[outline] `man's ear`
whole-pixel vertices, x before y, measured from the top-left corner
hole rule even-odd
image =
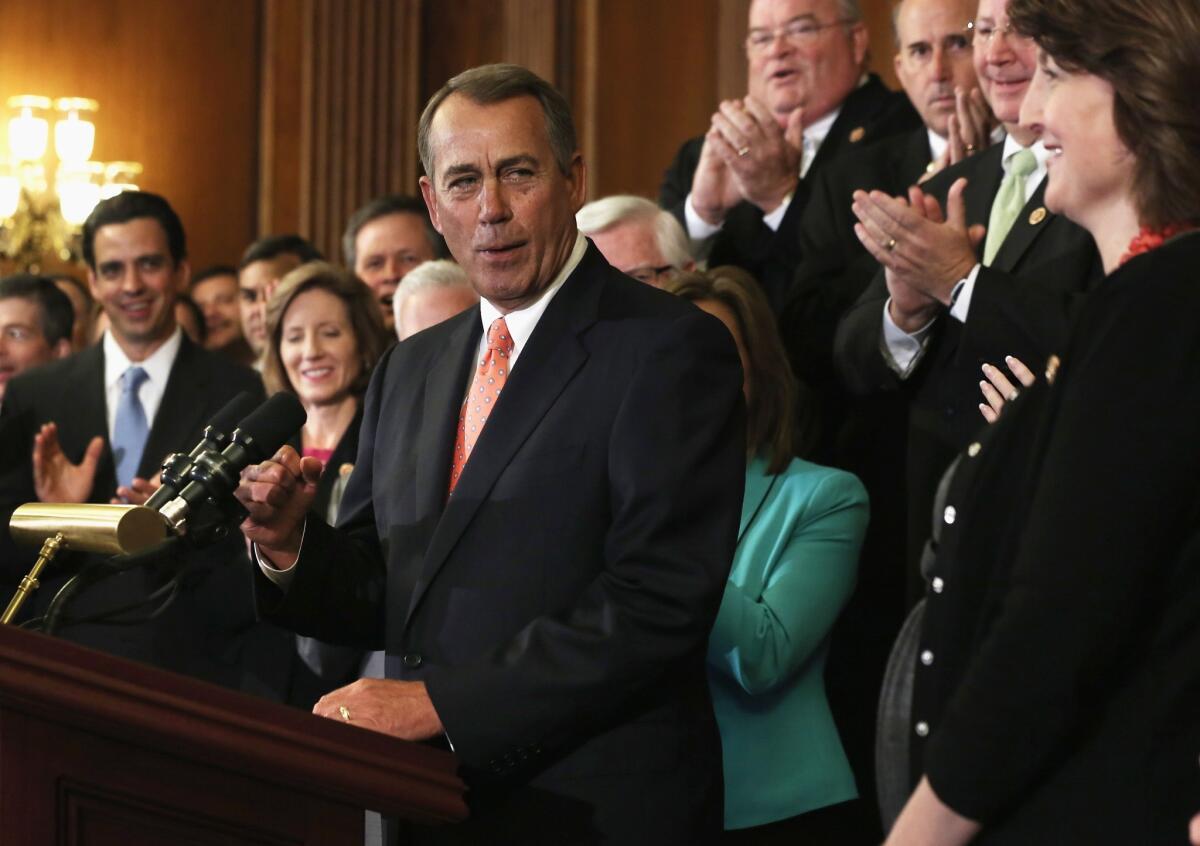
[[[577,213],[586,201],[587,187],[587,176],[586,165],[580,152],[576,151],[572,157],[567,176],[572,203],[572,211]]]
[[[421,176],[419,182],[421,193],[427,208],[432,225],[439,234],[443,234],[439,219],[437,206],[435,189],[432,182],[428,176]]]
[[[856,64],[865,72],[869,46],[869,31],[863,22],[859,21],[851,25],[850,37]]]
[[[54,344],[52,351],[53,358],[58,359],[64,358],[73,352],[70,340],[66,338],[61,338]]]
[[[186,259],[182,259],[177,264],[175,272],[176,274],[176,292],[180,294],[187,292],[190,281],[190,264]]]

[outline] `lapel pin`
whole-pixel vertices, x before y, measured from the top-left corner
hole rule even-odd
[[[343,463],[339,469],[339,476],[347,476],[351,474],[354,468],[353,463]]]
[[[1057,355],[1050,355],[1046,363],[1045,377],[1048,384],[1053,384],[1062,361]]]
[[[1032,225],[1036,225],[1042,222],[1046,218],[1047,214],[1045,208],[1040,206],[1032,211],[1029,217],[1029,223]]]
[[[864,127],[858,126],[849,133],[849,141],[852,143],[856,143],[862,140],[866,132]]]

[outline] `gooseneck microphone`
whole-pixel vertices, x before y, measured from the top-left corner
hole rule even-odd
[[[275,394],[239,423],[225,447],[219,451],[212,449],[205,450],[195,457],[187,474],[188,481],[176,496],[158,509],[173,531],[183,536],[188,530],[189,517],[199,509],[214,505],[223,510],[233,508],[244,517],[245,513],[232,497],[244,468],[269,458],[305,423],[307,416],[298,399],[291,393],[281,392]]]
[[[205,452],[222,450],[227,444],[230,435],[240,420],[254,410],[255,404],[253,396],[248,391],[242,391],[219,410],[204,429],[202,439],[189,453],[174,452],[164,460],[161,472],[161,485],[145,502],[146,507],[157,510],[174,499],[187,482],[189,474],[196,459]]]

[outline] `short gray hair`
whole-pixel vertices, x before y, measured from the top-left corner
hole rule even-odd
[[[682,268],[694,259],[688,237],[678,220],[671,214],[648,199],[632,195],[613,195],[585,204],[576,215],[578,229],[584,236],[602,232],[619,224],[638,221],[643,221],[653,226],[660,251],[667,262],[677,268]]]
[[[398,328],[402,324],[401,315],[404,302],[414,294],[422,291],[441,288],[463,288],[475,292],[466,271],[454,261],[445,259],[425,261],[407,273],[398,284],[393,296],[392,306],[395,323]]]
[[[418,152],[426,176],[433,177],[433,153],[430,140],[431,124],[438,109],[447,98],[457,93],[480,105],[494,104],[525,96],[533,97],[538,101],[544,114],[549,141],[558,167],[563,174],[569,174],[571,162],[578,148],[576,132],[569,106],[561,93],[546,81],[527,69],[513,64],[489,64],[467,70],[453,77],[431,97],[424,109],[418,123]]]

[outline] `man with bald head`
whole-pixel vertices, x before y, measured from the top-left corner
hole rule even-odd
[[[903,96],[888,90],[879,79],[865,72],[869,36],[856,0],[752,0],[746,44],[748,62],[748,97],[720,103],[706,135],[685,142],[667,172],[660,190],[660,204],[676,215],[713,264],[735,264],[756,275],[776,310],[780,307],[800,256],[795,232],[811,188],[812,176],[847,149],[912,128],[919,120]]]

